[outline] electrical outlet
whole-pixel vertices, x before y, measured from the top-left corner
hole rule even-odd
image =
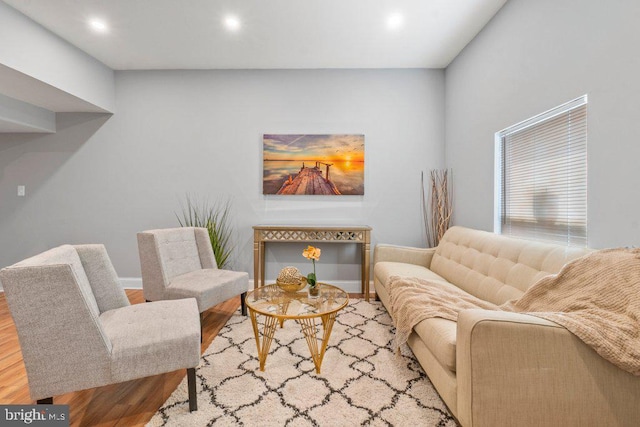
[[[25,186],[23,185],[19,185],[17,188],[17,196],[21,196],[19,197],[25,196],[26,190]]]

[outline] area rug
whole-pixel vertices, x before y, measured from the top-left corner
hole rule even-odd
[[[453,427],[456,423],[408,347],[401,348],[401,355],[393,351],[393,324],[385,308],[378,302],[352,301],[337,316],[325,355],[320,374],[317,375],[305,340],[296,321],[286,321],[283,328],[277,330],[266,363],[264,372],[259,371],[255,339],[250,319],[235,313],[204,353],[197,371],[198,412],[188,413],[186,378],[149,422],[149,426],[346,426],[360,425],[383,426],[424,426]]]

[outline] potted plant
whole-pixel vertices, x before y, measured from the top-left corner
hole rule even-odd
[[[319,293],[319,288],[316,276],[315,262],[320,259],[321,251],[320,249],[309,245],[306,249],[303,250],[302,255],[306,258],[311,260],[313,264],[313,272],[307,275],[307,282],[309,286],[309,298],[317,298]]]
[[[218,268],[223,269],[230,264],[230,257],[233,251],[234,247],[232,240],[233,230],[231,223],[231,201],[228,199],[211,203],[207,201],[200,203],[195,202],[190,195],[186,195],[186,204],[182,206],[182,216],[175,214],[181,227],[201,227],[207,229]]]

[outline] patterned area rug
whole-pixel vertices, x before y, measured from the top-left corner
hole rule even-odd
[[[149,426],[199,426],[216,425],[227,426],[341,426],[354,425],[389,426],[423,426],[454,427],[456,423],[409,349],[404,347],[400,356],[392,351],[393,324],[386,310],[379,302],[353,301],[339,313],[332,331],[320,374],[316,374],[307,344],[296,321],[288,321],[276,331],[264,372],[259,372],[256,345],[250,319],[236,312],[202,356],[200,365],[197,369],[198,391],[198,412],[188,413],[186,378],[149,422]]]

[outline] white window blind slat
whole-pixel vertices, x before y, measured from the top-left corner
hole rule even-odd
[[[499,132],[501,192],[499,222],[502,234],[579,246],[587,246],[587,98],[584,96],[523,122]]]

